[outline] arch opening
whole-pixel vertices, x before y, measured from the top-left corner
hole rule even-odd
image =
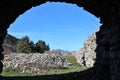
[[[1,33],[0,38],[1,38],[0,43],[1,47],[0,45],[0,52],[3,52],[3,48],[2,47],[3,41],[5,37],[5,36],[7,33],[7,29],[11,23],[13,23],[20,14],[22,14],[27,10],[33,7],[33,6],[37,6],[46,2],[47,1],[40,1],[36,2],[38,1],[32,1],[34,2],[30,1],[30,2],[26,1],[22,2],[23,1],[15,1],[11,4],[7,5],[7,7],[2,6],[3,10],[4,9],[1,13],[2,14],[5,16],[1,16],[1,17],[3,21],[1,22],[1,26],[2,26],[0,30]],[[3,60],[4,59],[3,54],[0,54],[0,59]],[[74,3],[73,1],[68,2],[70,1],[63,1],[61,2]],[[6,13],[6,12],[9,7],[10,13]],[[0,72],[2,71],[2,66],[3,68],[2,61],[0,67],[1,67],[1,71]],[[4,5],[5,5],[6,1],[5,1],[1,4]],[[28,2],[28,4],[26,3]],[[17,7],[18,6],[20,7]]]
[[[59,7],[62,6],[61,10],[67,6],[71,6],[71,7],[67,7],[66,9],[68,9],[68,12],[64,10],[64,11],[62,11],[63,13],[59,13],[59,8],[57,8],[58,9],[58,12],[56,11],[56,14],[50,16],[51,17],[50,19],[48,17],[47,14],[46,15],[45,17],[43,17],[45,15],[45,13],[48,13],[45,11],[42,12],[41,10],[40,12],[37,12],[38,14],[33,14],[29,10],[28,13],[24,13],[25,15],[20,16],[22,19],[18,19],[18,21],[16,20],[16,22],[15,23],[18,25],[16,26],[16,30],[18,28],[19,31],[21,29],[21,31],[19,32],[16,31],[16,32],[12,32],[12,31],[15,31],[15,25],[11,25],[12,30],[11,30],[11,34],[15,35],[15,33],[16,33],[17,35],[22,35],[23,38],[23,35],[25,36],[26,35],[29,34],[29,35],[32,35],[34,39],[36,37],[36,34],[32,33],[33,30],[35,33],[36,31],[34,31],[34,30],[36,30],[36,29],[41,32],[43,33],[42,31],[47,32],[47,31],[49,32],[49,34],[51,34],[51,32],[49,31],[50,30],[50,28],[52,28],[54,30],[52,31],[53,33],[52,34],[59,34],[59,36],[61,36],[59,40],[64,38],[63,36],[65,36],[65,38],[67,38],[67,40],[64,43],[60,42],[59,41],[54,44],[56,46],[56,45],[64,44],[62,45],[64,47],[63,45],[66,45],[65,43],[68,42],[70,39],[71,41],[75,41],[75,42],[70,42],[70,43],[66,44],[69,45],[71,47],[72,46],[73,47],[73,44],[78,44],[78,45],[82,43],[85,41],[88,35],[89,35],[93,33],[93,31],[96,31],[98,26],[99,27],[99,24],[98,23],[94,24],[95,22],[99,22],[99,20],[96,21],[96,20],[94,20],[95,18],[93,17],[93,15],[90,16],[90,14],[84,11],[83,9],[78,9],[79,7],[76,6],[73,6],[73,9],[71,5],[68,5],[68,4],[62,4],[63,5],[57,6],[57,4],[55,3],[52,4],[52,3],[46,3],[47,4],[47,6],[49,5],[51,5],[54,7],[56,6]],[[75,43],[76,42],[75,40],[76,40],[76,38],[78,38],[80,36],[80,37],[83,37],[84,35],[85,34],[85,37],[84,38],[83,41],[81,41],[81,43]],[[47,33],[47,37],[48,37],[47,40],[49,40],[54,42],[57,39],[55,39],[56,37],[53,36],[54,35],[50,36],[49,38]],[[39,8],[42,7],[42,10],[44,10],[46,8],[49,10],[49,7],[43,7],[44,6],[36,7]],[[74,40],[71,40],[71,37],[76,36]],[[53,10],[49,13],[48,14],[53,14],[52,12],[54,12],[55,10]],[[35,9],[31,11],[35,11],[35,13],[36,13],[36,11],[38,11],[38,9]],[[42,27],[44,27],[44,28],[42,28],[42,30],[41,30],[41,26],[38,26],[38,25],[42,25]],[[85,34],[87,31],[86,30],[90,30],[90,31],[88,31],[88,34]],[[75,50],[80,49],[81,46],[80,46]],[[28,15],[28,17],[27,18],[22,18]],[[36,24],[41,22],[41,23],[44,23],[44,24]],[[34,21],[37,21],[33,24],[33,27],[32,24]],[[28,32],[22,32],[22,31],[26,31],[27,30]],[[29,28],[31,28],[31,31],[29,31]],[[73,11],[70,11],[71,9],[72,8]],[[48,28],[48,30],[46,31],[46,28]],[[40,35],[41,33],[36,33]],[[35,39],[38,40],[39,39],[38,36],[37,37],[38,39]],[[70,12],[73,14],[69,15],[70,14]],[[70,18],[69,17],[71,17],[72,19],[70,20]],[[51,19],[54,19],[55,18],[55,20],[53,20],[53,21]],[[51,40],[51,37],[54,38]],[[74,51],[75,49],[72,50],[70,51]],[[63,14],[67,14],[65,16]],[[82,20],[78,18],[82,18]],[[92,25],[88,27],[88,25]],[[80,35],[80,33],[82,33],[82,35]],[[57,49],[57,48],[53,48],[53,49]],[[54,18],[52,17],[51,16],[54,16]],[[74,8],[75,8],[75,11],[74,11]],[[78,11],[75,13],[75,11]],[[30,18],[30,16],[33,16]],[[86,17],[89,17],[86,19]],[[25,23],[25,21],[28,21]],[[20,24],[23,24],[23,25],[20,25]],[[81,25],[81,24],[84,24],[84,25]],[[47,26],[47,27],[44,27],[44,26]],[[33,29],[33,28],[36,28],[36,29]],[[59,29],[60,31],[57,31]],[[42,35],[40,36],[40,39]],[[70,38],[68,36],[70,35]],[[68,50],[68,49],[65,49],[65,50]],[[43,18],[41,19],[42,16]],[[49,23],[46,22],[48,21]],[[55,6],[53,6],[54,4]],[[78,14],[80,12],[80,14]],[[42,14],[40,14],[41,12]],[[84,13],[83,15],[82,13]],[[84,15],[85,17],[83,17]],[[57,17],[56,19],[55,17]],[[38,20],[36,20],[37,18]],[[39,20],[40,18],[41,20]],[[16,22],[18,22],[17,24]],[[62,23],[64,24],[62,25]],[[28,26],[27,24],[29,24]],[[69,24],[68,26],[67,24]],[[50,25],[52,25],[51,27]],[[55,26],[54,28],[53,26]],[[40,27],[40,29],[38,27]],[[80,33],[78,33],[80,31]],[[63,34],[64,32],[65,34]],[[70,34],[71,32],[72,34]],[[80,40],[81,38],[77,42]],[[50,45],[52,45],[49,43]],[[72,43],[71,45],[70,43]],[[57,3],[60,4],[60,3]],[[66,5],[66,6],[63,6]],[[80,16],[80,17],[77,16]],[[63,18],[60,18],[63,17]],[[92,18],[92,19],[89,19]],[[29,26],[32,26],[32,27]],[[34,15],[36,15],[34,16]],[[22,17],[22,16],[24,16]],[[59,16],[61,16],[59,17]],[[27,23],[27,22],[29,22]],[[80,23],[80,22],[82,22]],[[49,23],[51,23],[49,24]],[[54,24],[55,23],[55,25]],[[65,23],[67,23],[65,24]],[[48,24],[46,25],[46,24]],[[56,25],[56,24],[58,24]],[[24,25],[26,25],[24,26]],[[22,27],[23,26],[23,28]],[[82,27],[84,27],[82,28]],[[88,29],[88,28],[90,28]],[[94,30],[92,31],[92,30]],[[45,5],[44,5],[45,6]],[[77,8],[76,7],[77,7]],[[51,8],[50,8],[51,9]],[[69,9],[68,8],[69,8]],[[40,10],[40,9],[39,9]],[[58,13],[58,14],[57,13]],[[41,16],[40,16],[41,15]],[[62,15],[62,16],[61,15]],[[81,15],[81,16],[80,16]],[[40,17],[39,16],[40,16]],[[46,17],[47,16],[47,17]],[[72,17],[71,16],[72,16]],[[38,19],[39,18],[39,19]],[[47,18],[47,19],[46,18]],[[68,18],[68,19],[67,18]],[[60,20],[59,20],[60,19]],[[65,19],[65,20],[64,20]],[[67,20],[66,20],[67,19]],[[84,20],[85,19],[85,20]],[[87,20],[88,19],[88,20]],[[46,21],[47,20],[47,21]],[[57,20],[58,20],[58,21]],[[65,21],[66,20],[66,21]],[[52,22],[51,22],[52,21]],[[52,24],[51,24],[52,23]],[[37,27],[36,26],[37,26]],[[50,27],[50,28],[49,28]],[[66,27],[66,28],[65,28]],[[22,29],[21,28],[22,28]],[[9,33],[9,32],[8,32]],[[58,33],[57,33],[58,32]],[[60,33],[59,33],[60,32]],[[46,33],[45,33],[46,34]],[[61,35],[62,34],[62,35]],[[79,35],[78,34],[79,34]],[[77,35],[77,36],[76,35]],[[69,39],[68,39],[69,38]],[[46,41],[46,40],[45,41]],[[75,46],[76,46],[76,45]],[[58,47],[59,48],[59,47]],[[61,48],[60,48],[61,49]],[[64,48],[63,48],[64,49]]]
[[[30,38],[33,40],[34,38],[34,42],[37,42],[38,39],[42,39],[46,41],[50,44],[52,48],[50,49],[58,49],[59,47],[54,46],[57,44],[61,46],[60,47],[60,49],[64,49],[64,47],[66,51],[67,50],[72,51],[80,49],[83,45],[81,45],[86,39],[87,37],[96,31],[100,24],[99,23],[99,19],[95,18],[95,16],[91,15],[91,14],[75,5],[66,3],[53,2],[50,2],[46,3],[30,10],[25,13],[18,18],[12,26],[11,24],[10,30],[9,28],[8,33],[10,33],[18,37],[23,37],[22,35],[26,36],[25,35],[25,33],[31,36]],[[75,48],[71,49],[69,48],[73,47],[73,46],[69,46],[68,48],[63,45],[72,45],[70,44],[74,45]],[[27,31],[27,32],[24,31],[28,30]],[[18,26],[21,25],[20,27]],[[18,28],[19,30],[16,29]],[[79,33],[81,32],[82,34]],[[16,35],[15,34],[16,32]],[[44,37],[45,36],[47,37]]]

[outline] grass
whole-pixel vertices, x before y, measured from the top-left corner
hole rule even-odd
[[[79,72],[83,70],[85,70],[85,68],[81,67],[76,68],[76,67],[72,68],[64,69],[59,69],[51,70],[44,72],[43,72],[39,75],[49,75],[60,74],[64,74],[74,72]]]
[[[0,76],[0,80],[90,80],[92,76],[94,76],[95,75],[93,71],[93,68],[91,68],[83,71],[77,71],[77,72],[74,72],[75,70],[77,70],[77,69],[73,69],[73,73],[72,70],[70,70],[71,72],[70,73],[62,73],[62,72],[61,73],[57,71],[57,72],[55,72],[54,71],[52,72],[50,71],[51,73],[46,74],[45,75],[43,74],[43,75],[33,75],[31,76],[31,75],[26,75],[26,76],[24,75],[24,76],[20,76],[21,74],[18,73],[17,74],[19,74],[19,75],[16,75],[16,76],[14,75],[13,76],[8,76],[8,75],[12,73],[9,73],[7,76]],[[51,74],[51,73],[55,73],[55,74]],[[58,72],[59,74],[56,74]],[[16,74],[15,72],[14,74]],[[68,71],[68,72],[70,72]],[[2,73],[3,74],[3,73]],[[49,74],[50,74],[50,75]]]
[[[66,59],[68,59],[66,60],[74,65],[72,66],[80,67],[82,66],[78,63],[77,62],[75,56],[74,56],[71,54],[68,54],[61,56]]]
[[[0,75],[5,76],[29,76],[31,75],[27,73],[23,73],[15,71],[9,71],[3,70],[2,74]]]
[[[85,67],[71,67],[73,68],[60,69],[54,69],[47,71],[43,71],[38,75],[48,75],[61,74],[69,73],[74,72],[79,72],[86,69]],[[3,70],[2,74],[0,75],[5,76],[31,76],[33,74],[24,73],[22,73],[16,70],[12,70],[8,71],[9,70]],[[33,76],[34,76],[35,75],[33,75]]]

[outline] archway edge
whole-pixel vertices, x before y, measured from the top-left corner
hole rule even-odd
[[[13,1],[9,0],[11,1],[7,0],[1,0],[0,2],[0,6],[1,14],[0,12],[1,21],[2,21],[0,25],[2,27],[4,23],[8,25],[9,25],[15,21],[17,17],[33,7],[39,6],[40,5],[49,1],[50,2],[63,2],[68,3],[75,4],[80,7],[82,7],[87,11],[91,13],[97,17],[104,18],[110,18],[111,14],[112,16],[111,9],[111,5],[107,4],[109,3],[110,3],[110,2],[106,0],[106,1],[103,2],[105,3],[101,2],[104,0],[12,0]],[[5,26],[4,27],[5,29]]]
[[[7,29],[11,23],[12,23],[16,20],[18,16],[22,14],[26,11],[32,8],[47,2],[47,1],[54,2],[64,2],[68,3],[75,4],[80,7],[83,7],[84,9],[97,17],[100,17],[101,23],[103,23],[103,25],[101,25],[100,30],[97,34],[97,41],[96,39],[97,46],[96,51],[97,55],[97,59],[95,64],[94,67],[94,76],[90,79],[88,80],[120,80],[120,76],[119,78],[120,72],[120,59],[119,55],[120,49],[120,28],[120,1],[118,0],[0,0],[0,74],[2,71],[3,66],[1,60],[3,60],[3,54],[1,54],[3,51],[2,44],[7,33]]]

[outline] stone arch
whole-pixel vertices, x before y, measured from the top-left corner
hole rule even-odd
[[[13,23],[19,15],[23,14],[23,13],[31,8],[42,4],[48,1],[53,2],[64,2],[68,3],[75,4],[80,7],[84,7],[83,8],[97,17],[101,17],[100,18],[102,24],[100,28],[99,32],[96,33],[97,37],[97,41],[96,39],[97,45],[96,51],[97,55],[97,59],[93,69],[94,75],[88,80],[120,80],[120,76],[119,78],[120,72],[120,53],[119,55],[120,49],[120,12],[120,8],[119,4],[120,4],[119,0],[82,0],[11,0],[1,0],[0,3],[0,60],[3,60],[4,58],[2,53],[3,51],[2,45],[5,35],[6,37],[7,32],[7,28],[9,28],[9,25]],[[0,72],[2,72],[2,66],[3,68],[2,62],[0,62]]]

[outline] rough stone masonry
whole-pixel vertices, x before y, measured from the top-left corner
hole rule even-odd
[[[75,4],[79,7],[82,7],[87,11],[91,13],[97,17],[99,17],[101,21],[99,22],[102,24],[100,28],[99,32],[96,33],[96,41],[97,45],[96,50],[96,58],[97,58],[93,68],[94,74],[89,80],[120,80],[120,42],[120,1],[118,0],[0,0],[0,61],[3,60],[3,53],[2,55],[3,49],[2,47],[3,41],[7,33],[7,29],[9,28],[10,24],[12,24],[17,18],[19,16],[25,12],[33,7],[38,6],[48,1],[53,2],[64,2],[68,3]],[[3,66],[2,62],[0,62],[0,72],[2,72],[2,68]]]
[[[80,63],[80,65],[88,67],[93,67],[96,59],[96,54],[95,50],[97,45],[96,44],[96,36],[94,33],[88,37],[83,46],[80,50],[76,51],[77,52],[73,55],[75,56],[78,63]]]

